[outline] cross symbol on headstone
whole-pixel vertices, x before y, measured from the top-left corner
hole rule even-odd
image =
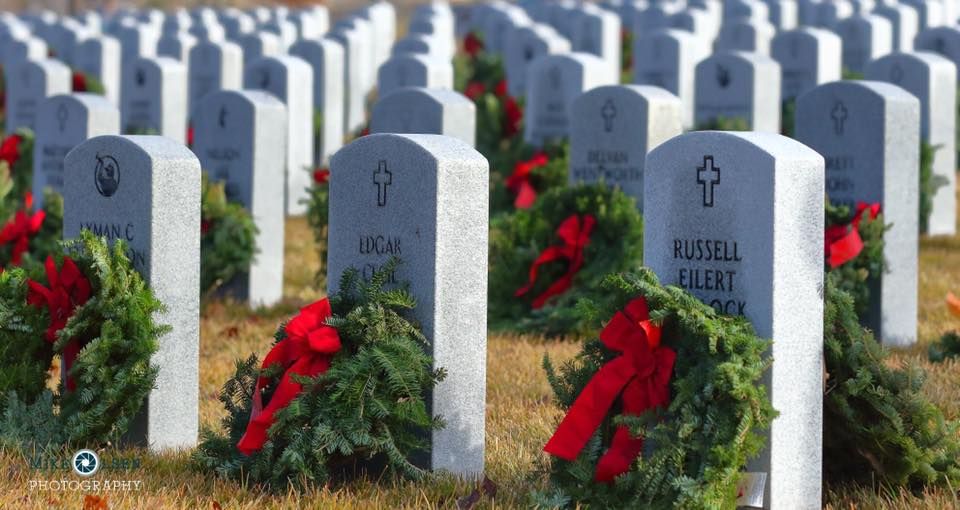
[[[612,99],[607,99],[603,107],[602,106],[601,114],[604,120],[604,128],[606,132],[611,132],[613,128],[613,119],[617,116],[617,111]]]
[[[67,120],[69,116],[69,113],[65,105],[61,103],[58,108],[56,114],[59,125],[59,129],[62,133],[65,129],[65,125]]]
[[[218,123],[221,128],[225,128],[226,119],[227,113],[225,106],[221,106],[218,117]]]
[[[720,167],[714,167],[714,160],[712,155],[705,155],[704,158],[703,166],[697,168],[697,183],[703,187],[703,207],[714,207],[714,185],[720,184]]]
[[[382,207],[386,205],[387,191],[387,187],[392,184],[392,173],[387,170],[387,165],[385,160],[381,160],[378,165],[378,169],[373,173],[373,182],[378,186],[378,206]]]
[[[831,117],[834,123],[834,127],[836,135],[842,135],[844,131],[844,124],[848,115],[847,110],[842,102],[837,102],[831,112]]]
[[[145,72],[142,68],[138,68],[135,73],[135,80],[138,87],[142,87],[145,83],[146,79]]]

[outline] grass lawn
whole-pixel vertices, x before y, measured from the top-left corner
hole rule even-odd
[[[99,472],[95,478],[142,480],[143,490],[116,493],[44,492],[29,489],[29,480],[77,479],[72,473],[34,471],[18,452],[0,452],[4,475],[0,481],[0,508],[155,508],[247,509],[300,508],[456,508],[456,500],[471,493],[475,485],[440,476],[418,483],[386,479],[377,484],[365,479],[345,486],[317,487],[302,493],[265,493],[255,488],[219,480],[211,474],[194,473],[189,464],[189,453],[154,455],[139,450],[101,452],[104,457],[140,457],[143,468],[126,472]],[[493,335],[488,339],[486,475],[499,486],[495,498],[482,500],[478,508],[525,508],[527,492],[543,484],[529,474],[546,456],[539,451],[551,433],[560,413],[551,403],[551,393],[541,370],[541,359],[546,352],[559,361],[576,353],[577,343],[561,343],[540,338]],[[313,285],[313,274],[318,264],[310,231],[302,218],[287,221],[285,302],[273,308],[252,313],[234,304],[210,303],[203,310],[201,324],[200,367],[200,425],[216,428],[223,413],[216,396],[223,382],[233,373],[234,361],[252,353],[266,354],[279,321],[323,293]],[[960,327],[960,321],[948,314],[943,297],[949,289],[960,291],[960,238],[922,240],[920,267],[920,345],[893,356],[894,363],[918,362],[928,371],[927,394],[953,419],[960,418],[960,363],[952,362],[936,365],[926,362],[926,345],[948,329]],[[920,496],[886,492],[867,487],[833,487],[824,494],[827,508],[960,509],[957,496],[946,490],[932,490]]]

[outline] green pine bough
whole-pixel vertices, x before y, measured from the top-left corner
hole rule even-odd
[[[551,336],[586,335],[596,326],[586,320],[576,305],[583,298],[606,304],[612,297],[599,284],[607,274],[636,269],[641,265],[643,253],[643,222],[634,200],[618,188],[600,183],[550,189],[539,198],[532,208],[493,219],[490,234],[489,323],[492,330],[542,333]],[[561,223],[572,215],[584,216],[590,214],[597,220],[585,249],[583,266],[573,277],[572,287],[537,310],[532,308],[532,300],[568,271],[569,261],[560,260],[541,266],[535,286],[524,297],[515,297],[516,291],[527,284],[531,265],[544,249],[561,244],[556,232]]]
[[[329,217],[329,180],[319,180],[315,174],[308,189],[308,197],[304,200],[307,206],[306,219],[312,231],[317,248],[320,266],[315,277],[317,285],[322,287],[326,281],[325,264],[327,257],[327,248]]]
[[[247,273],[257,253],[256,241],[257,229],[249,212],[239,204],[227,200],[224,183],[220,182],[211,183],[205,173],[202,180],[201,221],[201,262],[200,269],[201,293],[209,295],[224,286],[228,286],[232,280]]]
[[[938,189],[948,184],[947,179],[939,175],[934,175],[933,168],[933,163],[937,152],[941,147],[932,145],[922,140],[920,145],[919,188],[919,211],[920,233],[927,233],[929,229],[929,219],[933,209],[933,200]]]
[[[854,259],[835,268],[825,264],[825,271],[832,276],[837,288],[852,295],[856,314],[862,321],[866,319],[870,309],[871,288],[881,275],[887,268],[883,253],[883,235],[891,227],[884,224],[882,212],[871,220],[869,210],[862,213],[858,230],[863,243],[863,249]],[[828,200],[825,207],[826,227],[851,224],[854,212],[847,206],[831,204]]]
[[[92,298],[75,310],[52,345],[43,337],[51,320],[47,309],[27,304],[28,278],[46,286],[51,285],[42,272],[12,267],[0,274],[0,352],[5,353],[0,406],[0,443],[28,447],[97,446],[117,443],[128,429],[155,383],[158,369],[150,361],[159,346],[159,338],[170,329],[155,322],[155,316],[164,309],[127,258],[125,244],[121,239],[111,249],[105,241],[84,230],[78,239],[65,244],[75,263],[91,284]],[[68,374],[76,381],[77,391],[66,392],[62,381],[56,393],[46,389],[45,384],[54,355],[62,355],[70,339],[82,339],[84,344]],[[57,257],[57,267],[62,268],[62,257]]]
[[[651,270],[643,268],[635,272],[609,276],[602,282],[602,291],[612,297],[607,303],[586,302],[580,308],[587,322],[597,329],[630,300],[643,295],[649,306],[651,320],[662,327],[661,343],[676,352],[668,407],[658,412],[649,412],[639,417],[621,416],[616,403],[586,447],[573,463],[552,456],[544,469],[550,479],[548,489],[533,493],[533,505],[542,508],[625,508],[670,509],[734,508],[740,477],[748,459],[757,456],[764,444],[763,432],[775,415],[760,379],[772,363],[768,353],[770,342],[757,338],[750,324],[743,318],[722,316],[679,287],[661,285]],[[603,365],[620,355],[594,339],[585,343],[581,352],[557,370],[547,357],[543,365],[559,406],[566,410]],[[610,484],[594,482],[593,478],[598,459],[610,445],[615,427],[619,422],[628,425],[635,436],[642,433],[648,446],[627,472]]]
[[[29,238],[27,251],[22,256],[20,267],[42,267],[43,261],[50,255],[54,255],[62,251],[60,243],[62,236],[63,208],[63,198],[57,193],[47,188],[44,192],[44,217],[39,230]],[[14,182],[10,175],[9,166],[4,163],[0,163],[0,231],[10,222],[14,220],[18,211],[30,217],[34,215],[36,211],[28,210],[23,196],[14,195]],[[13,257],[14,243],[10,242],[0,246],[0,269],[11,265]]]
[[[261,375],[255,355],[237,363],[236,373],[223,387],[220,396],[228,414],[222,420],[223,431],[203,430],[201,444],[193,455],[193,463],[198,470],[217,473],[220,477],[261,485],[277,490],[327,482],[380,466],[403,477],[419,479],[426,473],[410,460],[425,451],[429,431],[442,428],[442,420],[429,414],[424,396],[445,376],[444,371],[432,369],[432,358],[425,353],[426,340],[416,325],[407,318],[416,305],[411,295],[404,290],[387,290],[383,287],[400,262],[394,258],[368,282],[364,282],[355,269],[347,270],[341,280],[338,294],[331,299],[333,316],[326,322],[337,329],[342,347],[333,359],[328,371],[313,378],[303,378],[304,390],[288,406],[278,412],[263,448],[249,456],[240,453],[236,446],[247,428],[256,380]],[[263,373],[273,381],[264,392],[264,404],[268,403],[280,375],[278,370],[269,368]],[[285,342],[286,333],[284,324],[276,334],[276,342]]]
[[[14,198],[18,200],[22,200],[26,194],[32,191],[33,159],[34,134],[31,129],[24,128],[20,128],[12,135],[8,135],[7,140],[11,136],[19,136],[20,140],[17,146],[18,157],[10,170],[14,185],[11,193]],[[0,165],[6,165],[6,162],[0,162]]]
[[[823,448],[825,480],[832,484],[853,483],[905,488],[917,492],[929,484],[956,488],[960,482],[960,446],[957,423],[948,422],[941,411],[921,391],[926,376],[918,366],[911,364],[900,369],[890,368],[888,353],[859,322],[853,297],[842,289],[836,275],[829,275],[826,283],[824,329],[824,353],[827,376],[824,393]]]
[[[719,116],[712,119],[699,123],[694,130],[701,131],[705,130],[720,131],[750,131],[750,127],[748,122],[745,118],[739,117],[731,117]]]

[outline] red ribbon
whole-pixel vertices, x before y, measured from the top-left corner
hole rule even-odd
[[[86,76],[82,72],[74,71],[72,75],[72,92],[86,92],[87,90]]]
[[[281,364],[285,371],[267,406],[262,405],[262,389],[270,383],[272,379],[261,376],[258,380],[254,391],[252,411],[246,431],[237,445],[238,450],[245,455],[250,455],[262,448],[268,438],[266,433],[274,421],[274,414],[288,405],[302,390],[302,385],[294,380],[291,376],[296,375],[307,378],[314,377],[327,371],[333,357],[341,348],[340,338],[336,329],[324,323],[332,314],[330,302],[326,298],[301,309],[300,313],[289,322],[285,329],[286,338],[277,343],[263,360],[262,371],[275,364]]]
[[[646,298],[640,297],[628,303],[625,310],[617,313],[600,334],[600,340],[608,349],[623,353],[601,367],[577,398],[544,449],[547,453],[569,461],[575,460],[604,419],[617,397],[622,394],[623,414],[637,416],[648,410],[666,406],[669,402],[669,383],[676,355],[671,348],[660,346],[661,329],[650,321]],[[643,449],[643,437],[632,437],[627,426],[618,426],[609,448],[599,460],[594,479],[601,482],[610,482],[617,476],[626,472]]]
[[[478,98],[482,96],[486,91],[485,85],[481,82],[475,81],[467,84],[464,93],[466,97],[474,101]]]
[[[515,164],[513,173],[506,180],[506,186],[515,196],[514,206],[519,209],[528,209],[534,204],[537,194],[530,180],[532,171],[547,164],[549,160],[546,154],[542,152],[537,152],[534,156],[527,160],[519,162]]]
[[[484,48],[483,42],[479,38],[474,32],[470,32],[466,37],[464,41],[464,50],[469,56],[474,57]]]
[[[516,100],[512,97],[506,96],[503,100],[504,116],[502,120],[503,123],[502,128],[503,138],[511,138],[520,132],[520,125],[523,118],[523,112]]]
[[[329,184],[330,170],[327,168],[319,168],[314,170],[313,174],[313,178],[315,183],[322,184]]]
[[[849,225],[835,225],[827,228],[825,232],[825,253],[827,261],[831,268],[836,268],[856,258],[861,252],[864,246],[859,231],[859,226],[865,211],[869,211],[869,216],[872,221],[880,214],[880,207],[879,203],[867,204],[859,201],[854,216]]]
[[[30,238],[38,233],[45,218],[45,213],[42,209],[28,216],[27,211],[33,207],[33,198],[31,193],[27,192],[25,199],[24,209],[16,212],[13,219],[8,222],[0,232],[0,246],[13,242],[11,264],[16,266],[22,262],[22,255],[28,251]]]
[[[20,157],[19,145],[22,141],[22,137],[16,133],[5,138],[0,146],[0,161],[7,161],[11,171]]]
[[[528,284],[515,292],[515,297],[521,297],[529,292],[535,283],[540,265],[561,259],[567,259],[569,263],[567,272],[557,280],[542,294],[534,299],[532,306],[536,310],[542,307],[550,297],[562,294],[571,287],[573,278],[583,265],[584,259],[584,251],[590,240],[589,237],[596,222],[595,218],[588,214],[583,216],[582,223],[579,215],[573,214],[561,223],[556,232],[563,244],[559,246],[552,246],[545,249],[534,262],[529,272]]]
[[[91,296],[91,285],[70,257],[65,257],[59,274],[52,256],[48,256],[45,262],[45,267],[49,289],[32,280],[27,281],[29,289],[26,303],[39,308],[46,307],[49,313],[50,321],[45,334],[46,341],[53,343],[57,340],[57,335],[65,326],[77,308],[85,304]],[[69,374],[81,347],[75,339],[71,339],[65,346],[63,354],[63,364],[65,373]],[[76,382],[68,375],[66,383],[68,391],[75,391]]]

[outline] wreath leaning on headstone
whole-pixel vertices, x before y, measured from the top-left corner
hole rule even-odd
[[[329,182],[330,172],[328,168],[318,168],[313,171],[311,185],[308,189],[308,198],[304,200],[307,206],[307,221],[311,228],[317,248],[320,266],[317,271],[315,280],[318,285],[323,285],[325,281],[325,269],[324,264],[326,260],[327,251],[329,204]]]
[[[442,370],[433,370],[431,357],[425,353],[426,340],[418,328],[404,317],[416,304],[405,290],[382,289],[399,262],[394,258],[368,282],[363,282],[355,269],[345,272],[337,295],[302,308],[299,314],[279,328],[274,345],[258,370],[256,356],[238,362],[236,374],[225,384],[219,397],[228,412],[222,422],[225,433],[204,429],[202,443],[192,458],[199,470],[216,472],[220,476],[264,485],[280,491],[307,483],[322,484],[328,480],[379,465],[405,476],[418,479],[424,472],[409,460],[426,446],[428,431],[442,427],[442,420],[429,414],[424,396],[445,376]]]
[[[828,274],[833,275],[836,286],[853,297],[857,315],[863,320],[869,310],[871,295],[870,286],[886,269],[883,251],[883,234],[890,226],[885,226],[879,204],[859,203],[852,213],[847,205],[833,205],[828,201],[826,205],[825,218],[826,222],[824,251],[825,255],[825,269]]]
[[[200,271],[201,293],[210,294],[240,275],[247,273],[257,251],[256,242],[257,228],[249,212],[239,204],[228,201],[224,184],[220,182],[211,183],[205,173],[202,180],[201,209],[201,266]]]
[[[543,194],[531,208],[497,218],[492,223],[490,245],[490,267],[489,320],[491,329],[541,333],[549,335],[588,334],[593,326],[574,305],[584,297],[603,304],[609,301],[608,293],[599,288],[600,281],[608,274],[637,268],[641,265],[643,248],[643,225],[635,201],[617,188],[609,187],[601,183],[553,189]]]
[[[680,288],[662,286],[649,268],[606,277],[601,289],[613,297],[609,305],[585,304],[581,307],[594,325],[608,320],[597,338],[585,343],[581,352],[557,370],[546,356],[543,364],[557,401],[566,413],[544,450],[550,454],[548,489],[533,494],[534,503],[541,508],[571,507],[672,509],[677,508],[734,508],[746,460],[757,455],[765,443],[761,433],[776,415],[759,380],[772,361],[766,352],[771,342],[758,339],[749,323],[741,317],[722,316]]]
[[[120,241],[112,248],[89,232],[84,230],[79,239],[65,244],[71,254],[48,257],[42,269],[8,268],[0,276],[0,441],[18,444],[51,445],[98,445],[117,441],[128,428],[154,385],[158,369],[149,362],[159,345],[159,339],[169,328],[157,324],[153,316],[164,308],[128,260],[124,243]],[[59,358],[65,377],[56,393],[45,388],[55,354]]]

